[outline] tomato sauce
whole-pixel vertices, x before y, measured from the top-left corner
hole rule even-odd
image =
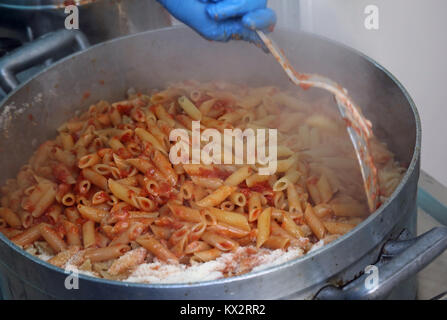
[[[129,151],[127,149],[123,148],[119,148],[116,152],[116,153],[119,157],[123,159],[127,159],[131,157],[131,155]],[[127,172],[126,177],[128,174]]]
[[[55,178],[59,181],[63,183],[69,183],[68,178],[70,175],[70,173],[67,168],[66,168],[61,164],[57,164],[52,166],[52,171]]]
[[[120,137],[120,141],[126,143],[124,142],[129,142],[133,140],[132,138],[133,136],[131,131],[129,131],[125,133]]]
[[[117,109],[120,113],[121,114],[130,115],[130,112],[133,107],[133,105],[124,105],[118,104],[116,108],[117,108]]]
[[[224,180],[232,174],[226,171],[216,168],[212,169],[199,168],[199,176],[209,178],[218,178]]]

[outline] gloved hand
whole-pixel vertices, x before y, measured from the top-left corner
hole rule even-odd
[[[276,16],[273,10],[266,8],[267,0],[157,0],[176,18],[192,28],[207,39],[218,41],[227,41],[231,39],[242,39],[263,46],[262,42],[259,38],[254,30],[259,29],[267,33],[272,31],[276,21]]]

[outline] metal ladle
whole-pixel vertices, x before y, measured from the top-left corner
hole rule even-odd
[[[315,74],[305,74],[296,72],[293,68],[283,52],[275,43],[272,39],[267,36],[264,32],[257,30],[257,34],[284,70],[293,83],[305,89],[312,87],[317,87],[331,92],[335,97],[340,114],[345,121],[350,138],[353,144],[360,167],[370,212],[375,211],[379,204],[379,187],[378,182],[377,169],[374,164],[369,147],[369,140],[373,135],[371,123],[361,114],[358,108],[349,96],[347,90],[332,80],[323,76]]]

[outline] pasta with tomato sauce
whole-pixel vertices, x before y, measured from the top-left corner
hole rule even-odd
[[[201,83],[193,81],[185,81],[148,94],[129,92],[126,100],[115,102],[99,101],[83,113],[60,126],[56,138],[43,143],[17,175],[1,188],[0,231],[15,244],[56,266],[68,269],[77,268],[95,276],[121,280],[154,282],[137,276],[146,265],[155,276],[160,266],[176,266],[182,270],[217,261],[227,261],[217,277],[226,277],[251,271],[266,262],[261,256],[295,258],[350,231],[369,215],[358,164],[344,124],[331,102],[325,99],[307,100],[273,86],[252,88],[221,82]],[[277,173],[269,175],[260,175],[260,164],[171,164],[168,153],[175,142],[169,139],[172,130],[180,128],[191,132],[193,121],[201,121],[200,129],[213,128],[218,130],[278,128]],[[382,201],[392,193],[399,183],[405,169],[398,164],[386,146],[373,137],[370,143],[373,157],[378,170]],[[199,276],[193,281],[210,280],[208,276]]]

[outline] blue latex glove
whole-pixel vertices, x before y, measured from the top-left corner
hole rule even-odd
[[[264,47],[261,41],[254,30],[259,29],[267,33],[272,31],[276,21],[276,16],[273,10],[266,8],[267,0],[157,0],[176,18],[192,28],[208,40],[223,41],[227,41],[231,39],[242,39]]]

